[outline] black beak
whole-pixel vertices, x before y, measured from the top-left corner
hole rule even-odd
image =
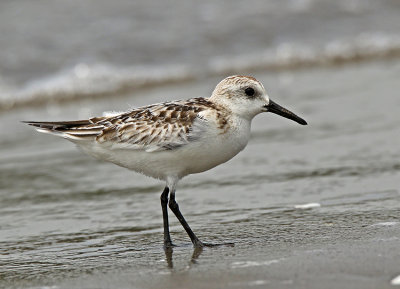
[[[286,118],[290,119],[302,125],[307,125],[307,123],[306,121],[295,114],[279,105],[271,100],[269,100],[269,104],[264,106],[266,107],[268,112],[274,113]]]

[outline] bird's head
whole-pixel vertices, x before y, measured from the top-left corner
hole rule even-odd
[[[256,115],[263,112],[271,112],[292,120],[298,122],[299,124],[306,125],[306,121],[290,111],[282,107],[271,100],[270,99],[262,83],[252,77],[235,75],[236,76],[230,76],[222,80],[216,87],[212,94],[210,100],[223,106],[231,111],[235,114],[247,119],[251,119]]]

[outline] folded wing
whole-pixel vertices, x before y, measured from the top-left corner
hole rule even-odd
[[[86,120],[53,122],[44,122],[26,121],[24,122],[35,127],[41,132],[53,134],[63,137],[79,144],[79,142],[94,141],[100,145],[107,146],[111,149],[138,149],[150,152],[165,150],[171,150],[179,148],[200,137],[205,130],[208,121],[199,116],[199,113],[207,108],[207,100],[203,99],[195,99],[190,101],[180,101],[157,104],[145,107],[134,109],[128,112],[113,116],[105,117],[97,117]]]

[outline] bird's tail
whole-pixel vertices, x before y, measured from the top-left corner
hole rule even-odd
[[[91,119],[87,120],[69,121],[50,122],[22,121],[22,122],[35,127],[38,132],[47,133],[63,137],[67,139],[74,140],[92,140],[101,133],[104,128],[104,126],[96,123]]]

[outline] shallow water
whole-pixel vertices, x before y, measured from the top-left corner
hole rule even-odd
[[[400,196],[399,192],[400,168],[399,89],[400,61],[396,60],[369,62],[336,67],[307,69],[274,73],[260,72],[254,75],[264,83],[272,99],[296,112],[310,123],[305,127],[274,115],[258,115],[254,121],[252,138],[246,149],[231,161],[208,172],[188,177],[181,182],[177,191],[177,201],[189,223],[202,240],[210,242],[232,241],[236,247],[207,248],[202,251],[193,251],[189,240],[176,219],[171,215],[172,238],[179,246],[170,254],[165,254],[162,247],[162,219],[159,197],[163,187],[162,183],[86,156],[69,143],[56,137],[40,134],[17,121],[22,120],[72,119],[101,114],[105,110],[124,110],[127,104],[134,106],[170,99],[180,99],[195,95],[208,95],[219,79],[211,77],[200,81],[145,89],[129,95],[96,101],[84,100],[64,105],[50,104],[44,108],[20,109],[0,116],[1,146],[0,171],[0,287],[29,288],[130,288],[261,288],[267,286],[290,288],[335,288],[351,284],[351,288],[389,288],[391,280],[400,274]],[[320,204],[304,210],[295,206],[311,203]]]

